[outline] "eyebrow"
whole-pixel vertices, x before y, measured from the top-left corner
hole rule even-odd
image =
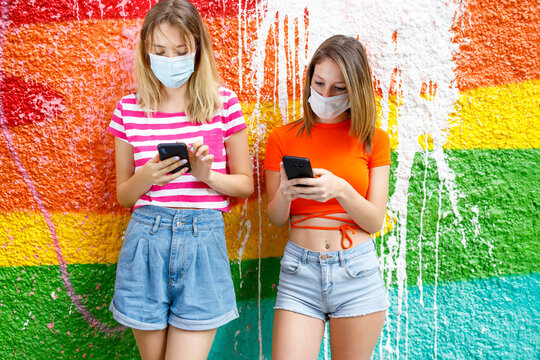
[[[156,44],[152,44],[153,47],[160,48],[164,48],[167,46]],[[175,48],[185,48],[188,46],[185,44],[182,44],[175,46]]]
[[[327,80],[320,76],[316,74],[313,74],[313,78],[318,78],[315,80],[327,81]],[[340,82],[334,83],[334,85],[339,84],[346,84],[345,80]]]

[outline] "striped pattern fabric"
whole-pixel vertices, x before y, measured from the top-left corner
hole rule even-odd
[[[157,145],[161,143],[183,142],[189,145],[200,139],[210,148],[209,153],[214,155],[212,170],[222,173],[227,173],[225,141],[233,134],[247,127],[239,101],[235,93],[228,89],[220,87],[220,93],[222,101],[222,108],[218,109],[211,120],[204,124],[192,124],[185,113],[167,113],[155,112],[149,117],[137,103],[135,94],[125,96],[118,102],[108,129],[111,134],[133,146],[135,168],[135,172],[157,154]],[[153,185],[151,189],[136,202],[134,208],[150,204],[159,206],[215,209],[228,212],[230,208],[227,196],[219,193],[188,173],[163,186]]]

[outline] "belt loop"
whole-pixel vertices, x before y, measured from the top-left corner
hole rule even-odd
[[[196,237],[198,236],[197,222],[197,218],[195,217],[194,216],[192,224],[193,230],[193,236]]]
[[[161,219],[161,215],[157,215],[154,222],[153,227],[150,233],[152,235],[156,233],[159,227],[160,221]]]
[[[345,266],[345,261],[343,255],[343,251],[341,250],[337,253],[339,254],[339,258],[340,266],[343,267]]]
[[[308,251],[309,250],[305,249],[304,250],[302,261],[302,264],[305,266],[307,262]]]

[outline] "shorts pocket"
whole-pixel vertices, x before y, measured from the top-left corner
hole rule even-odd
[[[227,250],[226,246],[225,235],[223,229],[224,228],[217,228],[213,229],[212,230],[212,237],[217,248],[222,257],[222,259],[229,263],[228,253]]]
[[[280,262],[282,272],[286,273],[287,274],[294,274],[296,273],[300,270],[302,266],[301,259],[292,255],[290,255],[286,252],[285,252]]]
[[[362,278],[370,276],[374,274],[379,271],[379,265],[377,256],[375,252],[370,252],[370,253],[351,259],[347,259],[344,266],[347,276],[354,279]]]

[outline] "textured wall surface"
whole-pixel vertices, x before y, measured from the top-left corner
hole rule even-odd
[[[540,177],[540,46],[540,4],[534,0],[466,0],[462,1],[400,0],[316,1],[302,0],[199,0],[195,1],[211,33],[220,70],[225,83],[239,95],[248,125],[256,192],[249,200],[234,200],[231,213],[225,215],[229,255],[241,317],[218,331],[210,359],[270,359],[272,312],[282,252],[288,231],[270,226],[264,212],[266,199],[262,167],[266,138],[272,128],[299,117],[301,84],[308,59],[323,39],[338,32],[357,37],[365,44],[372,67],[379,108],[379,125],[391,135],[393,161],[387,222],[376,238],[388,295],[389,314],[374,357],[382,359],[536,359],[540,358],[540,276],[538,220]],[[114,138],[105,131],[117,100],[133,90],[133,51],[143,16],[156,0],[0,0],[0,359],[68,358],[129,359],[139,357],[132,334],[116,324],[107,308],[113,291],[116,262],[130,212],[115,203]],[[328,339],[325,335],[319,359],[330,359]]]

